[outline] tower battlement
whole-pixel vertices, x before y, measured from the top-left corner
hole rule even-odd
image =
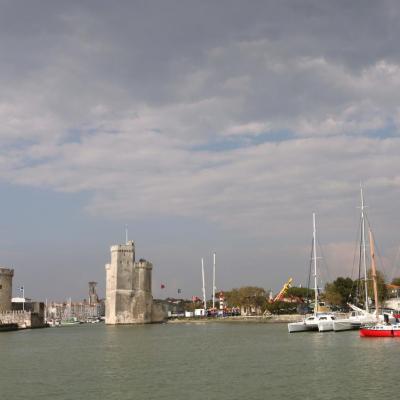
[[[13,277],[14,275],[14,270],[9,268],[0,266],[0,275]]]
[[[140,259],[139,261],[134,263],[134,267],[137,268],[150,269],[150,271],[153,267],[153,264],[144,259]]]
[[[135,251],[135,246],[133,241],[129,241],[125,244],[123,244],[115,245],[111,246],[110,251],[113,252],[130,252]]]

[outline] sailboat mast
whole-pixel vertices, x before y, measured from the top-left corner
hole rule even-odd
[[[315,304],[314,307],[314,314],[316,314],[318,310],[318,293],[317,272],[317,267],[316,246],[316,228],[315,217],[315,213],[313,213],[313,251],[314,271],[314,288],[315,292],[314,299]]]
[[[206,301],[205,284],[204,267],[204,261],[202,257],[201,261],[202,271],[202,288],[203,296],[204,310],[206,310]]]
[[[213,256],[213,283],[212,300],[212,308],[215,309],[215,292],[216,288],[215,283],[216,263],[216,254],[214,251]]]
[[[373,283],[375,305],[376,311],[375,309],[376,318],[378,318],[379,310],[378,288],[377,283],[377,274],[375,260],[374,243],[373,236],[371,230],[369,230],[370,251],[371,255],[371,268]]]
[[[368,295],[368,279],[367,275],[366,256],[366,249],[365,230],[365,226],[364,205],[363,190],[361,185],[360,184],[361,202],[361,235],[362,257],[362,263],[364,270],[364,279],[365,301],[365,308],[366,312],[369,312]]]

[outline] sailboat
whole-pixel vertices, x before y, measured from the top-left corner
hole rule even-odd
[[[397,322],[392,325],[389,321],[389,314],[384,315],[384,322],[380,322],[370,325],[362,326],[360,330],[360,337],[400,337],[400,323]],[[376,320],[378,320],[379,310],[378,286],[377,283],[377,275],[375,262],[374,245],[373,239],[371,231],[369,231],[370,240],[371,248],[371,268],[373,283],[374,298],[375,304],[375,308]]]
[[[360,188],[361,204],[361,226],[360,257],[360,261],[363,268],[364,278],[364,305],[365,309],[360,308],[353,304],[348,303],[348,305],[352,310],[348,318],[336,319],[333,323],[333,330],[337,332],[358,329],[365,324],[373,324],[384,318],[384,316],[375,311],[375,313],[371,313],[369,308],[368,285],[366,248],[365,227],[365,209],[363,191],[362,185]],[[372,234],[370,234],[370,249],[373,249]],[[393,321],[394,321],[394,317],[388,317]],[[371,264],[372,262],[372,253],[371,255]]]
[[[332,330],[332,323],[335,317],[332,314],[324,312],[320,312],[321,308],[318,299],[318,292],[317,265],[316,242],[316,232],[315,213],[313,213],[313,234],[312,255],[312,259],[314,267],[314,311],[313,315],[306,317],[303,321],[299,322],[289,323],[288,326],[288,333],[310,331],[319,331]]]
[[[67,303],[61,320],[59,325],[62,326],[70,326],[79,325],[81,322],[74,316],[72,316],[72,302],[71,298],[70,298]]]

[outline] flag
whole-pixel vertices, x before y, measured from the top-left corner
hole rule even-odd
[[[165,288],[165,284],[161,284],[161,289],[164,289]]]

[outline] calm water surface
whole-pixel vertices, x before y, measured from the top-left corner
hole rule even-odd
[[[400,339],[360,339],[357,332],[288,334],[286,324],[226,323],[206,323],[202,324],[176,324],[110,327],[103,325],[85,325],[70,327],[0,333],[0,400],[30,400],[155,399],[194,400],[263,399],[398,399],[400,356]]]

